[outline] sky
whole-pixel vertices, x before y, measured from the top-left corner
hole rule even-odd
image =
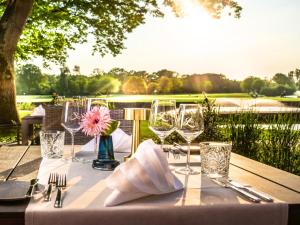
[[[82,74],[91,74],[94,68],[99,68],[105,72],[115,67],[119,67],[129,70],[145,70],[149,72],[153,72],[163,69],[175,71],[181,74],[206,73],[221,73],[232,79],[241,80],[250,75],[268,78],[279,72],[286,73],[300,67],[300,0],[237,0],[243,8],[240,20],[225,15],[219,20],[213,18],[202,8],[191,3],[185,5],[184,17],[178,18],[168,9],[164,9],[165,17],[159,18],[147,17],[146,23],[141,25],[128,35],[125,43],[126,49],[119,55],[115,57],[108,55],[103,58],[99,55],[92,55],[92,44],[75,45],[75,51],[69,51],[69,57],[66,64],[72,69],[75,65],[79,65]],[[58,67],[52,65],[52,71],[43,71],[58,73]],[[34,63],[41,65],[40,60],[36,59]]]

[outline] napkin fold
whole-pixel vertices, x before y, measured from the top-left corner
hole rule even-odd
[[[179,179],[173,174],[169,168],[168,162],[166,156],[156,144],[151,140],[147,140],[140,144],[133,158],[117,167],[117,168],[106,180],[106,186],[114,191],[106,198],[104,205],[107,206],[114,206],[129,201],[151,195],[158,195],[177,191],[183,189],[183,185]]]
[[[45,110],[42,105],[38,105],[40,106],[34,108],[33,113],[32,111],[31,116],[45,116]]]
[[[113,145],[113,147],[115,152],[130,152],[131,146],[131,136],[127,134],[122,130],[119,128],[112,133]],[[86,144],[81,147],[81,151],[87,152],[91,152],[94,151],[95,142],[95,138],[94,138]]]

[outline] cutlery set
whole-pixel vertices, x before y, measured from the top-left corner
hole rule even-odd
[[[245,186],[235,181],[229,180],[225,181],[221,181],[217,179],[212,179],[215,183],[223,187],[228,188],[235,191],[236,192],[241,196],[252,202],[256,203],[260,203],[262,201],[269,202],[273,202],[273,199],[265,193],[257,191],[247,186]]]
[[[57,190],[57,193],[54,205],[55,208],[62,208],[63,199],[62,196],[62,191],[65,187],[66,189],[67,183],[66,174],[64,174],[50,173],[48,180],[48,187],[45,193],[44,200],[48,202],[51,201],[51,197],[54,186]]]
[[[225,188],[229,188],[233,190],[243,197],[252,202],[257,203],[261,202],[262,201],[269,202],[273,202],[273,199],[265,193],[257,191],[247,186],[241,184],[237,182],[230,179],[226,181],[225,182],[217,179],[212,179],[214,182],[221,186]],[[176,143],[175,142],[171,148],[164,149],[165,152],[167,152],[169,158],[169,153],[173,154],[174,159],[180,159],[181,155],[185,156],[186,154],[182,148],[182,146]]]

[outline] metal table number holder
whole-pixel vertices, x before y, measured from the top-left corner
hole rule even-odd
[[[124,119],[127,120],[132,120],[133,122],[132,142],[131,147],[131,153],[127,156],[124,157],[124,161],[126,161],[130,159],[134,154],[136,152],[137,148],[140,143],[140,125],[141,121],[146,120],[148,120],[150,113],[150,109],[144,108],[124,108]]]

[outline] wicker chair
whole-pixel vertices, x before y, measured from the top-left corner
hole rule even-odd
[[[57,106],[47,105],[49,106],[44,106],[45,110],[45,115],[43,121],[43,130],[47,131],[48,130],[57,130],[62,131],[66,130],[61,126],[61,115],[63,110],[63,106]],[[129,135],[132,134],[132,121],[127,121],[123,119],[124,117],[124,110],[122,109],[118,109],[114,110],[110,110],[111,118],[120,121],[120,128]],[[75,144],[80,145],[87,143],[88,141],[92,139],[92,137],[89,137],[84,134],[80,131],[75,134]],[[65,131],[65,144],[70,144],[71,142],[71,137],[69,133]]]

